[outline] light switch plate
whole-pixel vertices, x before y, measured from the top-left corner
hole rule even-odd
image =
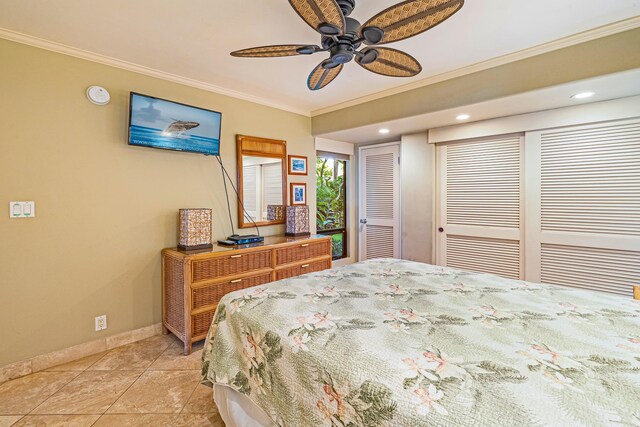
[[[10,201],[9,204],[10,218],[31,218],[35,217],[35,201]]]

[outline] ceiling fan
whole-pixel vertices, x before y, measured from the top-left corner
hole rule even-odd
[[[237,57],[280,57],[302,55],[309,55],[320,52],[328,52],[330,57],[321,62],[311,73],[307,82],[308,89],[315,91],[324,88],[336,78],[343,69],[344,64],[354,60],[365,69],[382,75],[396,77],[410,77],[419,74],[422,68],[419,62],[409,54],[395,49],[377,46],[402,40],[414,36],[430,29],[444,21],[460,10],[464,4],[464,0],[407,0],[390,7],[375,16],[362,25],[355,19],[349,17],[355,6],[356,0],[289,0],[290,4],[304,21],[322,35],[321,46],[313,45],[283,45],[256,47],[232,52],[231,55]],[[359,51],[363,43],[368,46]]]

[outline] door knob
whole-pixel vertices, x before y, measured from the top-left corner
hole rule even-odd
[[[363,224],[367,224],[367,219],[360,219],[360,223]]]

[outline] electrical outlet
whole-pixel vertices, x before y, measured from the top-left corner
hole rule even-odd
[[[107,329],[107,318],[106,314],[101,316],[95,318],[95,331],[99,331]]]

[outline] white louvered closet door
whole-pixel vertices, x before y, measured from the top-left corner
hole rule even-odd
[[[522,158],[523,136],[517,135],[490,138],[480,141],[456,142],[438,146],[440,178],[437,253],[437,264],[471,271],[496,274],[505,277],[518,279],[523,277],[522,256]]]
[[[378,258],[401,258],[400,209],[400,195],[399,144],[378,147],[360,149],[359,161],[360,173],[360,197],[359,210],[360,214],[359,251],[359,260]]]
[[[539,267],[539,278],[532,273],[531,280],[616,293],[628,296],[632,296],[632,285],[640,285],[640,121],[634,120],[535,132],[527,136],[527,143],[532,145],[527,151],[533,173],[540,173],[534,195],[539,202],[540,210],[531,212],[531,232],[527,234],[528,263]]]

